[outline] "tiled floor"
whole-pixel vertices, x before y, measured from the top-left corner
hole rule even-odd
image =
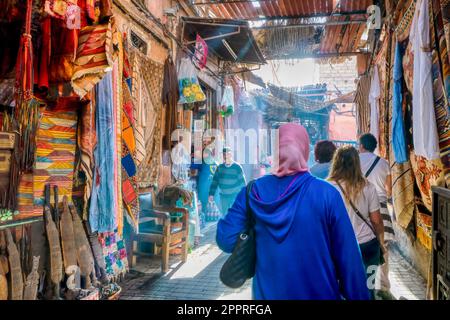
[[[171,270],[166,274],[160,274],[160,259],[141,260],[125,281],[121,284],[123,289],[121,299],[136,299],[140,300],[153,299],[195,300],[200,299],[211,299],[224,300],[228,299],[243,300],[251,299],[251,285],[249,281],[242,288],[235,290],[225,287],[219,280],[220,269],[227,257],[215,244],[215,225],[211,223],[205,233],[205,237],[201,240],[201,245],[190,254],[186,263],[181,265],[176,257],[171,257]],[[391,291],[395,298],[411,300],[425,299],[425,280],[394,250],[390,257],[390,267]]]
[[[180,265],[176,257],[171,258],[171,270],[166,274],[160,274],[160,260],[142,260],[138,263],[137,272],[131,273],[130,277],[122,285],[122,294],[121,299],[184,299],[188,300],[207,299],[232,299],[241,300],[250,299],[251,295],[250,287],[250,283],[246,283],[243,287],[237,290],[233,290],[224,286],[219,279],[219,275],[220,269],[227,257],[215,244],[215,224],[209,226],[209,230],[205,230],[200,246],[189,255],[187,263]]]

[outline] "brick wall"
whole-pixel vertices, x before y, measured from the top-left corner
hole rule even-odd
[[[352,57],[340,64],[319,64],[319,82],[328,84],[328,90],[335,91],[335,86],[344,94],[352,91],[356,89],[356,85],[355,80],[357,77],[356,61],[356,57]]]
[[[339,91],[344,94],[354,91],[356,88],[356,84],[355,79],[357,78],[356,57],[352,57],[342,63],[336,64],[319,64],[319,83],[326,83],[328,91]],[[331,112],[329,126],[329,138],[333,140],[356,140],[357,136],[357,131],[356,118],[350,111],[355,109],[353,104],[344,104],[336,104],[336,109]],[[338,93],[334,93],[330,98],[335,98]]]

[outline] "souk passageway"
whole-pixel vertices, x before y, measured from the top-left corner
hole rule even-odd
[[[450,296],[450,148],[450,0],[0,0],[0,251],[0,300],[171,300],[215,299],[334,300],[448,300]]]
[[[217,246],[215,242],[215,224],[213,223],[205,228],[201,246],[193,250],[186,264],[181,264],[176,258],[172,256],[170,270],[163,275],[160,271],[160,261],[145,258],[127,277],[122,286],[123,292],[120,299],[131,300],[145,300],[149,299],[166,300],[251,300],[251,281],[247,281],[243,287],[235,290],[228,288],[218,280],[220,269],[229,255],[223,253]],[[390,272],[392,299],[421,300],[426,299],[426,282],[410,264],[406,261],[395,248],[391,253]],[[381,296],[376,299],[382,300]]]

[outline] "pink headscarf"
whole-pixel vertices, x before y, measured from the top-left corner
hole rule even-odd
[[[279,154],[275,154],[275,164],[274,169],[272,172],[275,176],[281,177],[294,174],[300,172],[304,172],[308,171],[308,166],[307,164],[310,150],[310,142],[308,134],[305,128],[301,125],[293,123],[283,124],[279,129],[278,148],[276,148]]]

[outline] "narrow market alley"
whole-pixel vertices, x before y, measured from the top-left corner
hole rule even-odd
[[[0,0],[0,247],[0,300],[410,300],[450,300],[450,0]]]
[[[186,263],[182,264],[175,259],[171,259],[171,269],[165,274],[160,273],[160,262],[149,259],[143,259],[137,266],[126,278],[122,285],[123,292],[120,299],[127,300],[145,300],[149,299],[166,300],[251,300],[251,282],[247,281],[243,287],[235,290],[228,288],[219,281],[219,271],[228,256],[217,247],[215,240],[216,224],[212,223],[205,229],[201,244],[198,248],[194,249]],[[391,252],[390,268],[391,292],[396,299],[415,300],[426,300],[426,282],[410,264],[394,248]]]

